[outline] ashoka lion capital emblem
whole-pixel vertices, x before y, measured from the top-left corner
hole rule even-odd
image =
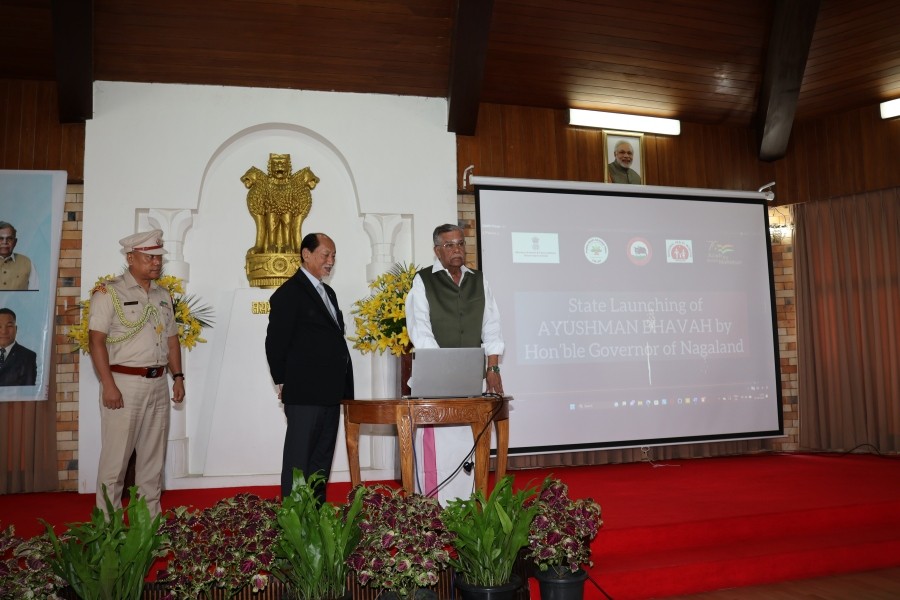
[[[251,287],[276,288],[293,275],[300,266],[300,246],[302,238],[302,225],[312,206],[312,191],[320,180],[308,166],[292,174],[290,154],[272,154],[268,158],[268,174],[255,167],[250,167],[241,179],[247,189],[247,206],[256,226],[255,244],[247,251],[245,268]]]

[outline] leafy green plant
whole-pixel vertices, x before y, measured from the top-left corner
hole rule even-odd
[[[47,560],[53,553],[53,547],[47,534],[37,536],[24,540],[16,536],[14,528],[11,524],[4,530],[0,531],[0,598],[25,598],[37,600],[59,600],[58,593],[67,583],[56,575]]]
[[[451,565],[467,583],[480,586],[498,586],[509,582],[518,553],[528,543],[530,526],[538,510],[537,506],[526,501],[536,492],[533,488],[512,492],[512,476],[506,476],[498,482],[488,498],[479,490],[469,498],[451,500],[440,515],[448,529],[456,535],[454,546],[458,557],[450,559]]]
[[[436,498],[407,493],[403,490],[378,485],[367,488],[363,501],[363,518],[359,525],[362,535],[359,544],[348,560],[360,584],[392,590],[400,599],[413,598],[418,588],[427,588],[438,583],[440,573],[449,563],[453,537],[441,519],[441,507]]]
[[[529,538],[529,556],[542,572],[550,569],[561,575],[567,572],[576,573],[583,565],[593,566],[591,559],[591,543],[602,525],[601,508],[592,498],[571,499],[568,494],[568,486],[558,479],[548,477],[543,483],[538,496],[533,500],[538,509],[538,513],[532,522]]]
[[[273,573],[284,582],[293,596],[303,600],[316,600],[341,597],[345,592],[349,567],[346,560],[359,542],[360,535],[359,522],[365,488],[358,486],[352,491],[347,503],[341,508],[326,502],[320,505],[316,497],[315,488],[325,484],[324,477],[318,473],[311,475],[307,480],[299,469],[295,469],[291,494],[283,499],[281,507],[277,511],[277,523],[281,531],[274,547],[276,559]]]
[[[167,567],[157,573],[157,581],[169,585],[166,600],[211,598],[215,589],[224,590],[226,597],[232,596],[249,585],[255,593],[266,588],[274,559],[273,547],[278,536],[275,520],[277,502],[247,493],[243,493],[221,500],[211,507],[200,510],[181,506],[168,512],[160,530],[169,540],[166,546]]]
[[[114,509],[104,487],[103,491],[106,504],[106,513],[95,506],[90,522],[70,525],[66,535],[57,537],[51,525],[42,520],[53,547],[54,555],[49,560],[52,570],[70,585],[82,600],[139,600],[144,587],[144,580],[165,538],[158,533],[161,516],[151,517],[145,498],[139,497],[136,486],[130,489],[132,499],[126,508]]]

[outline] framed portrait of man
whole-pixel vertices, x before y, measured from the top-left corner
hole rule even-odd
[[[644,163],[643,134],[630,132],[608,131],[604,130],[602,134],[602,141],[606,157],[605,182],[609,183],[632,184],[640,185],[647,183],[644,177],[645,170]]]

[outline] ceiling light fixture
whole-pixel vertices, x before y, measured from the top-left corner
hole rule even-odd
[[[680,135],[680,120],[660,118],[577,109],[569,109],[569,125],[619,130],[670,135]]]
[[[900,98],[889,101],[883,102],[880,104],[881,119],[889,119],[900,116]]]

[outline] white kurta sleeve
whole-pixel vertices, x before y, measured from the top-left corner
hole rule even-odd
[[[429,304],[427,298],[425,288],[420,275],[416,274],[412,286],[405,300],[406,320],[407,329],[410,340],[415,348],[438,348],[439,346],[434,336],[431,325]]]

